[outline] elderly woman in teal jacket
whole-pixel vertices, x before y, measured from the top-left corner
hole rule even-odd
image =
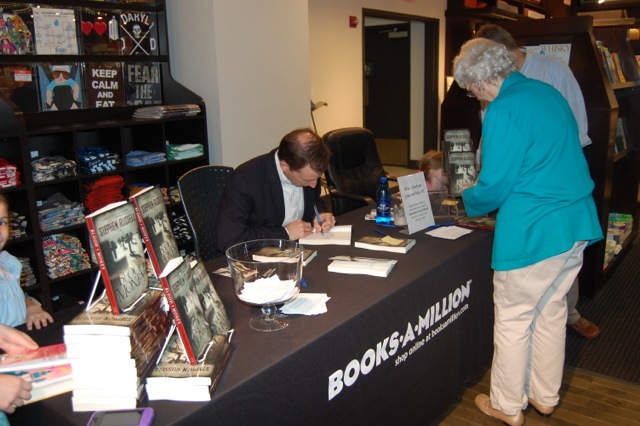
[[[454,79],[481,101],[489,102],[482,128],[482,169],[476,183],[463,191],[462,196],[467,214],[472,217],[498,210],[492,260],[494,275],[494,355],[492,365],[490,395],[478,395],[475,403],[482,412],[511,425],[524,424],[523,410],[530,404],[542,415],[550,415],[558,403],[563,369],[567,312],[566,294],[582,265],[584,247],[603,237],[592,196],[594,186],[580,145],[578,127],[571,109],[562,95],[550,85],[524,76],[516,70],[514,55],[502,46],[486,39],[474,39],[464,44],[453,64]]]

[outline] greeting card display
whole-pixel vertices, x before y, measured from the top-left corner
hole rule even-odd
[[[83,48],[85,54],[100,55],[116,55],[121,53],[121,46],[119,24],[119,14],[104,10],[98,11],[94,9],[84,8],[82,12],[81,27]]]
[[[35,53],[33,38],[33,20],[31,7],[28,5],[20,5],[15,2],[7,6],[0,4],[0,17],[4,24],[0,29],[0,54],[7,55],[16,55],[31,54]]]
[[[127,105],[147,105],[162,104],[161,72],[159,63],[126,63],[124,67],[125,71],[126,93]]]
[[[42,111],[49,111],[70,110],[83,108],[82,83],[80,68],[78,63],[40,63],[38,66],[38,75],[40,102]]]
[[[86,105],[90,108],[98,108],[126,106],[125,87],[121,62],[93,62],[91,63],[86,63],[84,72],[86,96],[87,100]]]
[[[37,74],[34,66],[27,64],[18,64],[16,65],[6,65],[0,66],[0,93],[14,103],[22,112],[39,112],[39,101],[37,85]]]
[[[158,54],[157,43],[157,17],[155,13],[139,12],[122,12],[119,16],[119,20],[121,47],[122,54],[129,55],[154,55]]]
[[[36,46],[36,51],[38,55],[74,55],[78,54],[78,45],[76,35],[76,24],[75,11],[72,9],[57,9],[40,7],[38,8],[33,8],[33,15]]]

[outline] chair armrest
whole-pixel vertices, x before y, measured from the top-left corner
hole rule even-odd
[[[341,191],[335,188],[329,188],[330,195],[336,197],[348,199],[350,200],[363,202],[374,207],[376,203],[372,198],[365,196]]]

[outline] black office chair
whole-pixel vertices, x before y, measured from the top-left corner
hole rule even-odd
[[[325,175],[332,203],[333,213],[336,216],[367,205],[375,206],[376,190],[381,176],[388,176],[381,162],[376,146],[374,136],[370,130],[358,127],[333,130],[325,134],[323,138],[331,153],[329,165]]]
[[[196,255],[199,259],[208,260],[223,255],[217,248],[217,232],[216,228],[220,201],[228,178],[233,170],[232,167],[213,165],[208,165],[195,168],[183,174],[178,180],[178,187],[185,212],[193,234]]]

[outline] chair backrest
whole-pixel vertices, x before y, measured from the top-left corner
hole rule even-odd
[[[183,174],[178,180],[178,187],[185,212],[193,234],[196,256],[201,259],[207,260],[223,255],[217,248],[217,223],[220,203],[227,180],[233,170],[232,167],[213,165],[208,165],[195,168]]]
[[[352,127],[333,130],[325,134],[323,138],[331,154],[328,168],[325,175],[329,186],[337,189],[342,192],[369,197],[375,200],[376,192],[380,177],[386,175],[377,150],[373,133],[368,129],[357,127]],[[365,204],[346,199],[338,200],[332,200],[334,207],[334,214],[340,214]]]

